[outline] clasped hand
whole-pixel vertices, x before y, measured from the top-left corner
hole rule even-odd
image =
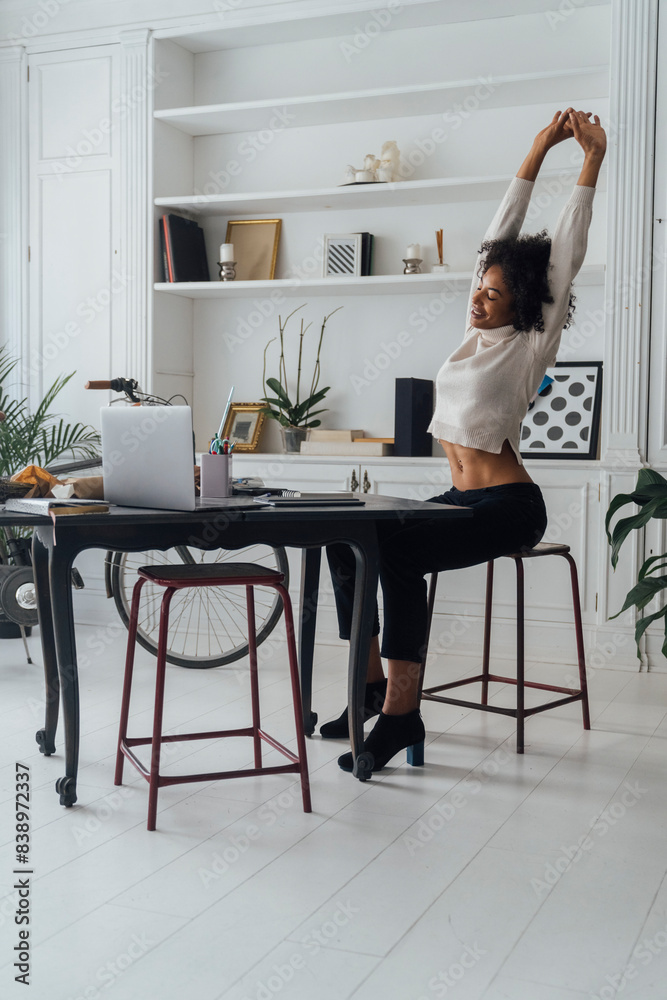
[[[587,155],[603,157],[606,150],[606,135],[598,116],[569,108],[563,112],[557,111],[549,125],[540,131],[535,138],[534,145],[538,147],[545,153],[551,148],[564,140],[573,136]]]

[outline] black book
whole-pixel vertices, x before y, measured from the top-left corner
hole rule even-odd
[[[195,221],[173,214],[167,214],[162,217],[167,267],[167,282],[210,281],[203,230]]]
[[[159,273],[159,280],[162,282],[169,282],[169,272],[167,258],[166,245],[164,227],[164,220],[162,216],[158,221],[159,235],[159,259],[158,263]]]
[[[364,231],[361,235],[362,239],[361,246],[361,276],[368,276],[372,274],[372,263],[373,253],[374,235]]]

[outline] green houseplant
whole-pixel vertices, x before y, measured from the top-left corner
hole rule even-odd
[[[646,468],[639,470],[636,486],[631,494],[619,494],[612,499],[607,512],[605,526],[611,549],[611,565],[616,568],[620,548],[632,530],[640,529],[652,518],[667,519],[667,480],[654,470]],[[663,574],[667,566],[667,552],[647,558],[639,571],[637,583],[627,593],[623,606],[614,618],[633,606],[640,612],[667,587],[667,575]],[[656,612],[639,617],[635,626],[635,638],[637,645],[651,623],[663,617],[665,628],[665,639],[662,646],[662,652],[667,657],[667,603]],[[641,507],[639,511],[618,521],[610,532],[611,520],[619,509],[631,502]],[[641,656],[638,645],[637,655]]]
[[[0,350],[0,412],[5,413],[5,419],[0,424],[0,476],[9,477],[31,463],[45,468],[61,457],[96,458],[99,454],[100,437],[93,427],[79,423],[72,424],[50,411],[56,398],[75,373],[58,377],[47,390],[40,404],[31,413],[27,397],[13,394],[12,387],[7,386],[8,380],[18,365],[18,361],[9,355],[5,345]]]
[[[302,399],[302,368],[305,336],[312,323],[305,324],[302,317],[299,338],[295,392],[290,387],[285,356],[285,332],[288,322],[293,315],[306,305],[302,304],[290,313],[284,320],[279,315],[279,337],[270,339],[264,350],[263,383],[265,395],[261,400],[267,404],[263,411],[267,417],[274,419],[279,423],[283,437],[284,449],[288,451],[298,451],[301,441],[305,440],[309,429],[320,425],[321,421],[313,418],[327,409],[313,409],[324,399],[331,386],[318,389],[321,374],[320,355],[327,322],[342,306],[324,317],[321,325],[314,366],[308,395]],[[278,366],[278,378],[266,377],[267,353],[269,345],[279,338],[280,350]],[[272,390],[273,396],[269,396],[268,389]]]

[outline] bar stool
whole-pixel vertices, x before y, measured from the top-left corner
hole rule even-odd
[[[583,729],[590,730],[590,721],[583,636],[577,569],[568,545],[562,544],[540,543],[533,548],[506,555],[515,561],[517,576],[517,673],[515,678],[498,675],[489,672],[493,587],[494,561],[488,561],[487,568],[482,673],[471,677],[423,689],[420,696],[425,700],[441,702],[514,717],[517,721],[517,753],[524,753],[524,722],[527,717],[571,702],[582,701]],[[562,556],[568,561],[570,572],[580,687],[576,689],[524,680],[524,573],[523,560],[539,558],[552,555]],[[504,708],[488,704],[489,681],[516,685],[516,708]],[[438,692],[481,681],[481,702],[476,702],[442,696]],[[529,708],[525,708],[524,691],[525,687],[560,693],[566,696]],[[426,645],[421,667],[421,684],[423,680],[437,581],[437,573],[431,575],[428,597],[428,625]]]
[[[169,566],[145,566],[138,570],[139,578],[133,590],[114,784],[122,784],[124,758],[128,759],[149,784],[148,831],[155,830],[158,792],[160,787],[173,784],[267,774],[300,773],[303,807],[305,812],[311,812],[311,806],[293,615],[289,594],[283,584],[284,576],[278,572],[252,563],[222,563]],[[246,586],[252,717],[252,726],[238,729],[162,736],[162,727],[167,643],[170,603],[175,591],[191,587],[222,587],[227,586]],[[283,601],[298,753],[294,754],[261,728],[254,605],[254,586],[271,587],[278,591]],[[127,731],[141,589],[147,580],[165,589],[161,604],[153,729],[152,737],[128,738]],[[218,738],[252,736],[254,748],[254,768],[170,776],[160,774],[161,743]],[[262,766],[262,741],[283,754],[291,763],[277,766]],[[145,766],[132,751],[133,746],[152,745],[150,767]]]

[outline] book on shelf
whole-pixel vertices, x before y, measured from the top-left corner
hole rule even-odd
[[[394,437],[364,437],[363,435],[358,437],[353,437],[353,442],[369,442],[384,443],[394,445]]]
[[[20,513],[40,514],[46,516],[56,516],[109,513],[109,506],[105,501],[76,499],[64,500],[43,497],[41,498],[9,498],[5,504],[5,510]]]
[[[361,276],[370,276],[372,273],[373,260],[374,238],[373,234],[366,232],[361,232]]]
[[[171,213],[161,216],[161,239],[164,243],[163,268],[166,274],[165,281],[170,282],[210,281],[203,230],[195,221]]]
[[[351,456],[384,456],[393,454],[393,445],[385,442],[377,441],[351,441],[332,440],[328,441],[306,441],[301,443],[300,453],[307,455],[330,456],[340,455]]]
[[[364,434],[363,430],[342,429],[314,428],[310,430],[309,441],[352,441],[359,438],[363,438]]]

